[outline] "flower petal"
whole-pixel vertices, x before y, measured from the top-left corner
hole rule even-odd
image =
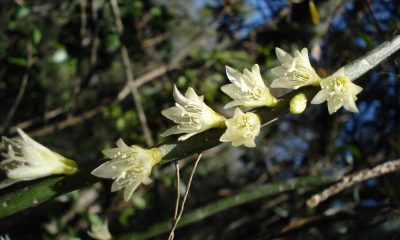
[[[178,89],[174,83],[173,90],[173,96],[176,102],[177,103],[184,106],[184,105],[188,104],[188,99],[184,96],[182,94]]]
[[[314,96],[314,97],[311,102],[313,104],[320,104],[327,100],[329,96],[329,91],[325,89],[321,90]]]
[[[124,200],[127,201],[130,199],[134,191],[138,188],[141,183],[142,182],[137,182],[135,181],[125,187],[124,194]]]
[[[226,65],[225,67],[226,69],[226,73],[229,80],[233,83],[240,81],[241,77],[242,79],[242,74],[236,70]]]
[[[356,105],[354,100],[352,99],[348,99],[348,100],[344,102],[343,107],[347,110],[351,112],[353,112],[358,113],[359,111]]]
[[[291,63],[293,61],[293,57],[290,54],[283,50],[278,47],[276,47],[275,50],[278,60],[282,63]]]
[[[115,178],[120,171],[120,170],[115,167],[108,161],[108,162],[102,164],[98,167],[94,169],[91,173],[92,175],[103,178]]]

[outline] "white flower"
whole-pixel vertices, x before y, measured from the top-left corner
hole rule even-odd
[[[266,86],[261,76],[260,71],[258,64],[254,64],[250,72],[248,69],[244,69],[243,74],[232,68],[226,65],[226,73],[228,78],[231,82],[231,84],[228,84],[221,87],[221,90],[226,94],[234,100],[224,106],[224,109],[226,109],[238,106],[251,107],[259,107],[264,106],[271,107],[275,106],[277,102],[276,98],[272,96],[269,90]]]
[[[320,78],[317,74],[312,66],[311,66],[308,55],[308,51],[305,47],[300,52],[297,50],[294,57],[288,53],[281,49],[277,47],[275,49],[278,60],[281,62],[281,66],[276,67],[270,70],[273,74],[279,77],[272,82],[271,87],[276,88],[280,88],[297,89],[304,86],[309,85],[313,85],[318,86]]]
[[[117,148],[116,148],[102,150],[104,155],[111,160],[104,163],[91,172],[92,175],[103,178],[110,178],[114,180],[110,190],[114,192],[124,188],[124,200],[129,200],[132,194],[141,183],[147,185],[151,183],[152,181],[149,176],[154,165],[158,164],[162,158],[161,152],[158,148],[144,149],[135,145],[127,146],[121,138],[116,142]]]
[[[209,107],[204,103],[204,96],[198,96],[193,89],[189,87],[186,92],[184,97],[180,92],[174,84],[173,92],[173,96],[176,102],[175,106],[162,111],[161,113],[167,118],[175,122],[178,125],[171,128],[164,132],[161,136],[165,137],[174,134],[178,134],[187,133],[177,139],[180,141],[186,140],[194,135],[209,129],[212,128],[224,126],[225,117],[217,113]]]
[[[91,231],[87,231],[88,235],[94,239],[99,240],[110,240],[112,239],[112,235],[110,233],[108,226],[108,222],[106,221],[102,224],[92,225],[91,227]]]
[[[332,75],[328,77],[321,80],[321,89],[313,99],[311,103],[314,104],[319,104],[325,101],[329,102],[328,103],[328,110],[330,114],[335,113],[339,108],[343,106],[347,110],[353,112],[358,112],[358,109],[355,103],[357,99],[356,95],[362,91],[362,87],[359,86],[350,81],[348,77],[345,75],[343,67],[336,72]]]
[[[77,172],[77,165],[75,161],[66,158],[58,153],[54,152],[30,138],[27,134],[20,129],[16,129],[22,139],[16,141],[3,137],[3,143],[9,152],[2,154],[6,159],[0,163],[0,168],[5,170],[8,179],[7,179],[0,183],[0,189],[4,188],[17,182],[31,180],[44,177],[55,174],[65,174],[69,175]]]
[[[232,142],[232,146],[238,146],[243,144],[248,147],[255,147],[256,145],[254,141],[256,136],[258,136],[260,129],[260,120],[258,116],[254,113],[248,112],[244,113],[238,108],[235,109],[234,117],[225,121],[227,129],[224,134],[220,138],[220,142]]]
[[[298,114],[302,113],[305,109],[307,105],[307,99],[305,94],[303,93],[302,93],[295,95],[290,101],[290,112],[293,114]]]

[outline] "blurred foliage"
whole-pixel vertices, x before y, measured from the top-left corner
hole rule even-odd
[[[273,77],[268,69],[277,65],[274,48],[278,47],[290,51],[308,46],[312,62],[321,76],[325,76],[391,37],[400,27],[400,8],[395,0],[332,0],[314,1],[315,8],[306,0],[287,1],[283,0],[188,0],[120,0],[119,4],[124,30],[123,36],[119,38],[108,0],[40,1],[8,0],[0,2],[0,104],[0,130],[2,135],[15,136],[15,127],[21,127],[41,143],[80,163],[91,163],[103,158],[100,150],[113,146],[119,137],[128,143],[146,145],[131,95],[127,94],[121,99],[126,80],[119,50],[121,46],[127,46],[135,79],[143,81],[139,89],[140,97],[155,143],[162,143],[160,133],[173,124],[159,113],[173,104],[171,91],[173,82],[182,90],[190,86],[203,95],[210,106],[228,115],[233,114],[221,108],[229,100],[218,88],[227,83],[224,66],[228,65],[237,69],[259,64],[265,80],[271,82]],[[238,194],[246,189],[274,182],[315,175],[340,176],[398,158],[400,154],[400,120],[399,53],[358,81],[364,88],[358,101],[359,115],[341,111],[330,117],[325,105],[311,106],[300,116],[285,116],[262,130],[255,149],[238,148],[222,145],[206,152],[196,174],[185,211],[188,214],[224,198]],[[370,180],[331,199],[314,209],[305,208],[305,199],[324,188],[299,188],[238,205],[176,230],[175,239],[358,239],[396,238],[400,236],[399,225],[400,179],[398,173]],[[113,236],[140,233],[172,217],[175,203],[174,168],[169,164],[154,170],[154,183],[137,191],[129,202],[124,202],[119,193],[109,193],[110,181],[64,195],[44,204],[0,220],[0,236],[8,236],[12,239],[89,239],[86,232],[92,223],[107,219]],[[183,180],[188,178],[192,159],[181,161]],[[23,85],[24,75],[29,77],[14,114],[9,114]],[[144,82],[141,77],[166,67],[166,71]],[[287,91],[274,89],[273,93],[278,97]],[[26,182],[9,188],[22,188]],[[165,234],[152,239],[166,239]],[[320,19],[312,23],[317,13]]]

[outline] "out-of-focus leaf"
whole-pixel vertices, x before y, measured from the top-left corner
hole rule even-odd
[[[318,24],[320,23],[320,18],[317,7],[316,6],[313,0],[309,0],[309,9],[311,17],[313,24],[317,25]]]
[[[34,28],[32,35],[32,39],[34,44],[36,45],[41,42],[42,36],[41,31],[37,28]]]
[[[109,34],[106,38],[105,45],[106,43],[106,49],[105,49],[107,53],[112,53],[116,51],[120,46],[120,41],[118,36],[114,34],[110,35]]]
[[[135,214],[135,212],[134,208],[124,208],[124,209],[121,213],[118,218],[119,223],[123,226],[128,226],[129,224],[129,218]]]
[[[9,63],[12,64],[21,66],[26,67],[28,66],[28,62],[27,59],[23,58],[10,58]]]
[[[132,196],[132,202],[133,202],[135,207],[137,207],[139,209],[144,209],[148,206],[147,205],[146,201],[142,195],[135,193]]]
[[[23,7],[18,8],[15,15],[16,19],[18,19],[18,20],[23,18],[29,15],[30,11],[31,10],[27,7],[25,6],[21,6]]]
[[[155,7],[157,6],[153,7],[150,9],[151,16],[152,14],[154,17],[158,17],[161,16],[162,12],[160,7]]]

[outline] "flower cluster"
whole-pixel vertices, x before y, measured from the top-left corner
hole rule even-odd
[[[279,77],[272,82],[271,87],[276,88],[282,88],[297,89],[306,85],[320,86],[321,90],[311,101],[312,104],[319,104],[325,101],[328,103],[328,111],[331,115],[343,106],[347,110],[353,112],[359,112],[355,103],[357,99],[356,95],[362,91],[362,88],[352,82],[346,74],[343,68],[340,69],[332,75],[322,79],[318,76],[314,68],[311,66],[308,55],[308,51],[305,47],[299,52],[297,50],[293,56],[279,48],[276,48],[276,54],[281,65],[272,69],[271,72]],[[290,111],[295,114],[303,112],[306,105],[306,99],[303,95],[302,100],[298,97],[291,100]]]
[[[186,133],[177,139],[180,140],[185,140],[194,135],[212,128],[226,126],[227,130],[220,138],[220,142],[232,142],[233,146],[244,145],[248,147],[255,147],[254,139],[259,133],[261,124],[258,116],[254,113],[243,113],[240,108],[236,108],[234,118],[228,119],[217,113],[205,104],[203,96],[199,97],[192,88],[188,88],[184,96],[179,91],[174,84],[173,96],[176,102],[175,106],[162,111],[163,115],[177,124],[162,134],[162,136],[167,136],[173,134]],[[250,70],[246,69],[242,73],[226,65],[226,74],[231,83],[221,87],[221,90],[233,99],[230,103],[226,104],[224,108],[241,107],[245,108],[260,107],[274,107],[277,103],[277,99],[270,93],[261,76],[259,67],[256,63]]]
[[[184,141],[195,135],[213,128],[226,128],[225,132],[218,138],[222,142],[230,142],[234,146],[256,147],[255,139],[260,133],[261,122],[259,116],[254,112],[245,112],[251,108],[263,107],[272,108],[278,104],[278,100],[271,94],[261,75],[259,65],[255,64],[250,70],[245,68],[242,73],[226,65],[226,75],[231,83],[221,87],[222,91],[233,100],[224,106],[224,109],[235,108],[234,116],[228,119],[215,111],[204,103],[204,96],[197,95],[194,89],[189,87],[183,95],[174,84],[173,89],[173,96],[176,105],[160,112],[167,118],[177,124],[165,131],[161,136],[165,137],[176,134],[182,134],[177,140]],[[311,64],[308,55],[308,51],[305,47],[300,51],[295,51],[294,56],[277,47],[276,54],[280,65],[271,70],[272,74],[278,77],[271,84],[271,88],[279,88],[296,89],[309,85],[322,88],[312,100],[311,104],[319,104],[327,101],[329,114],[333,114],[343,106],[347,111],[359,112],[355,102],[362,88],[353,83],[342,67],[332,75],[321,79]],[[3,137],[3,142],[9,152],[2,154],[6,159],[0,163],[0,168],[5,170],[8,179],[0,183],[0,189],[20,181],[30,180],[55,174],[74,174],[77,170],[77,163],[50,150],[32,139],[18,128],[18,132],[22,139],[15,141]],[[128,200],[134,192],[142,183],[146,185],[152,182],[150,178],[152,168],[162,160],[163,155],[159,148],[144,149],[135,145],[129,146],[121,139],[116,142],[117,147],[103,150],[103,153],[109,160],[92,171],[93,175],[102,178],[110,178],[114,181],[111,187],[112,192],[124,189],[124,199]],[[290,101],[289,111],[293,114],[301,114],[307,106],[307,95],[300,92],[294,94]],[[111,238],[105,225],[91,231],[90,235],[95,238],[102,239]]]

